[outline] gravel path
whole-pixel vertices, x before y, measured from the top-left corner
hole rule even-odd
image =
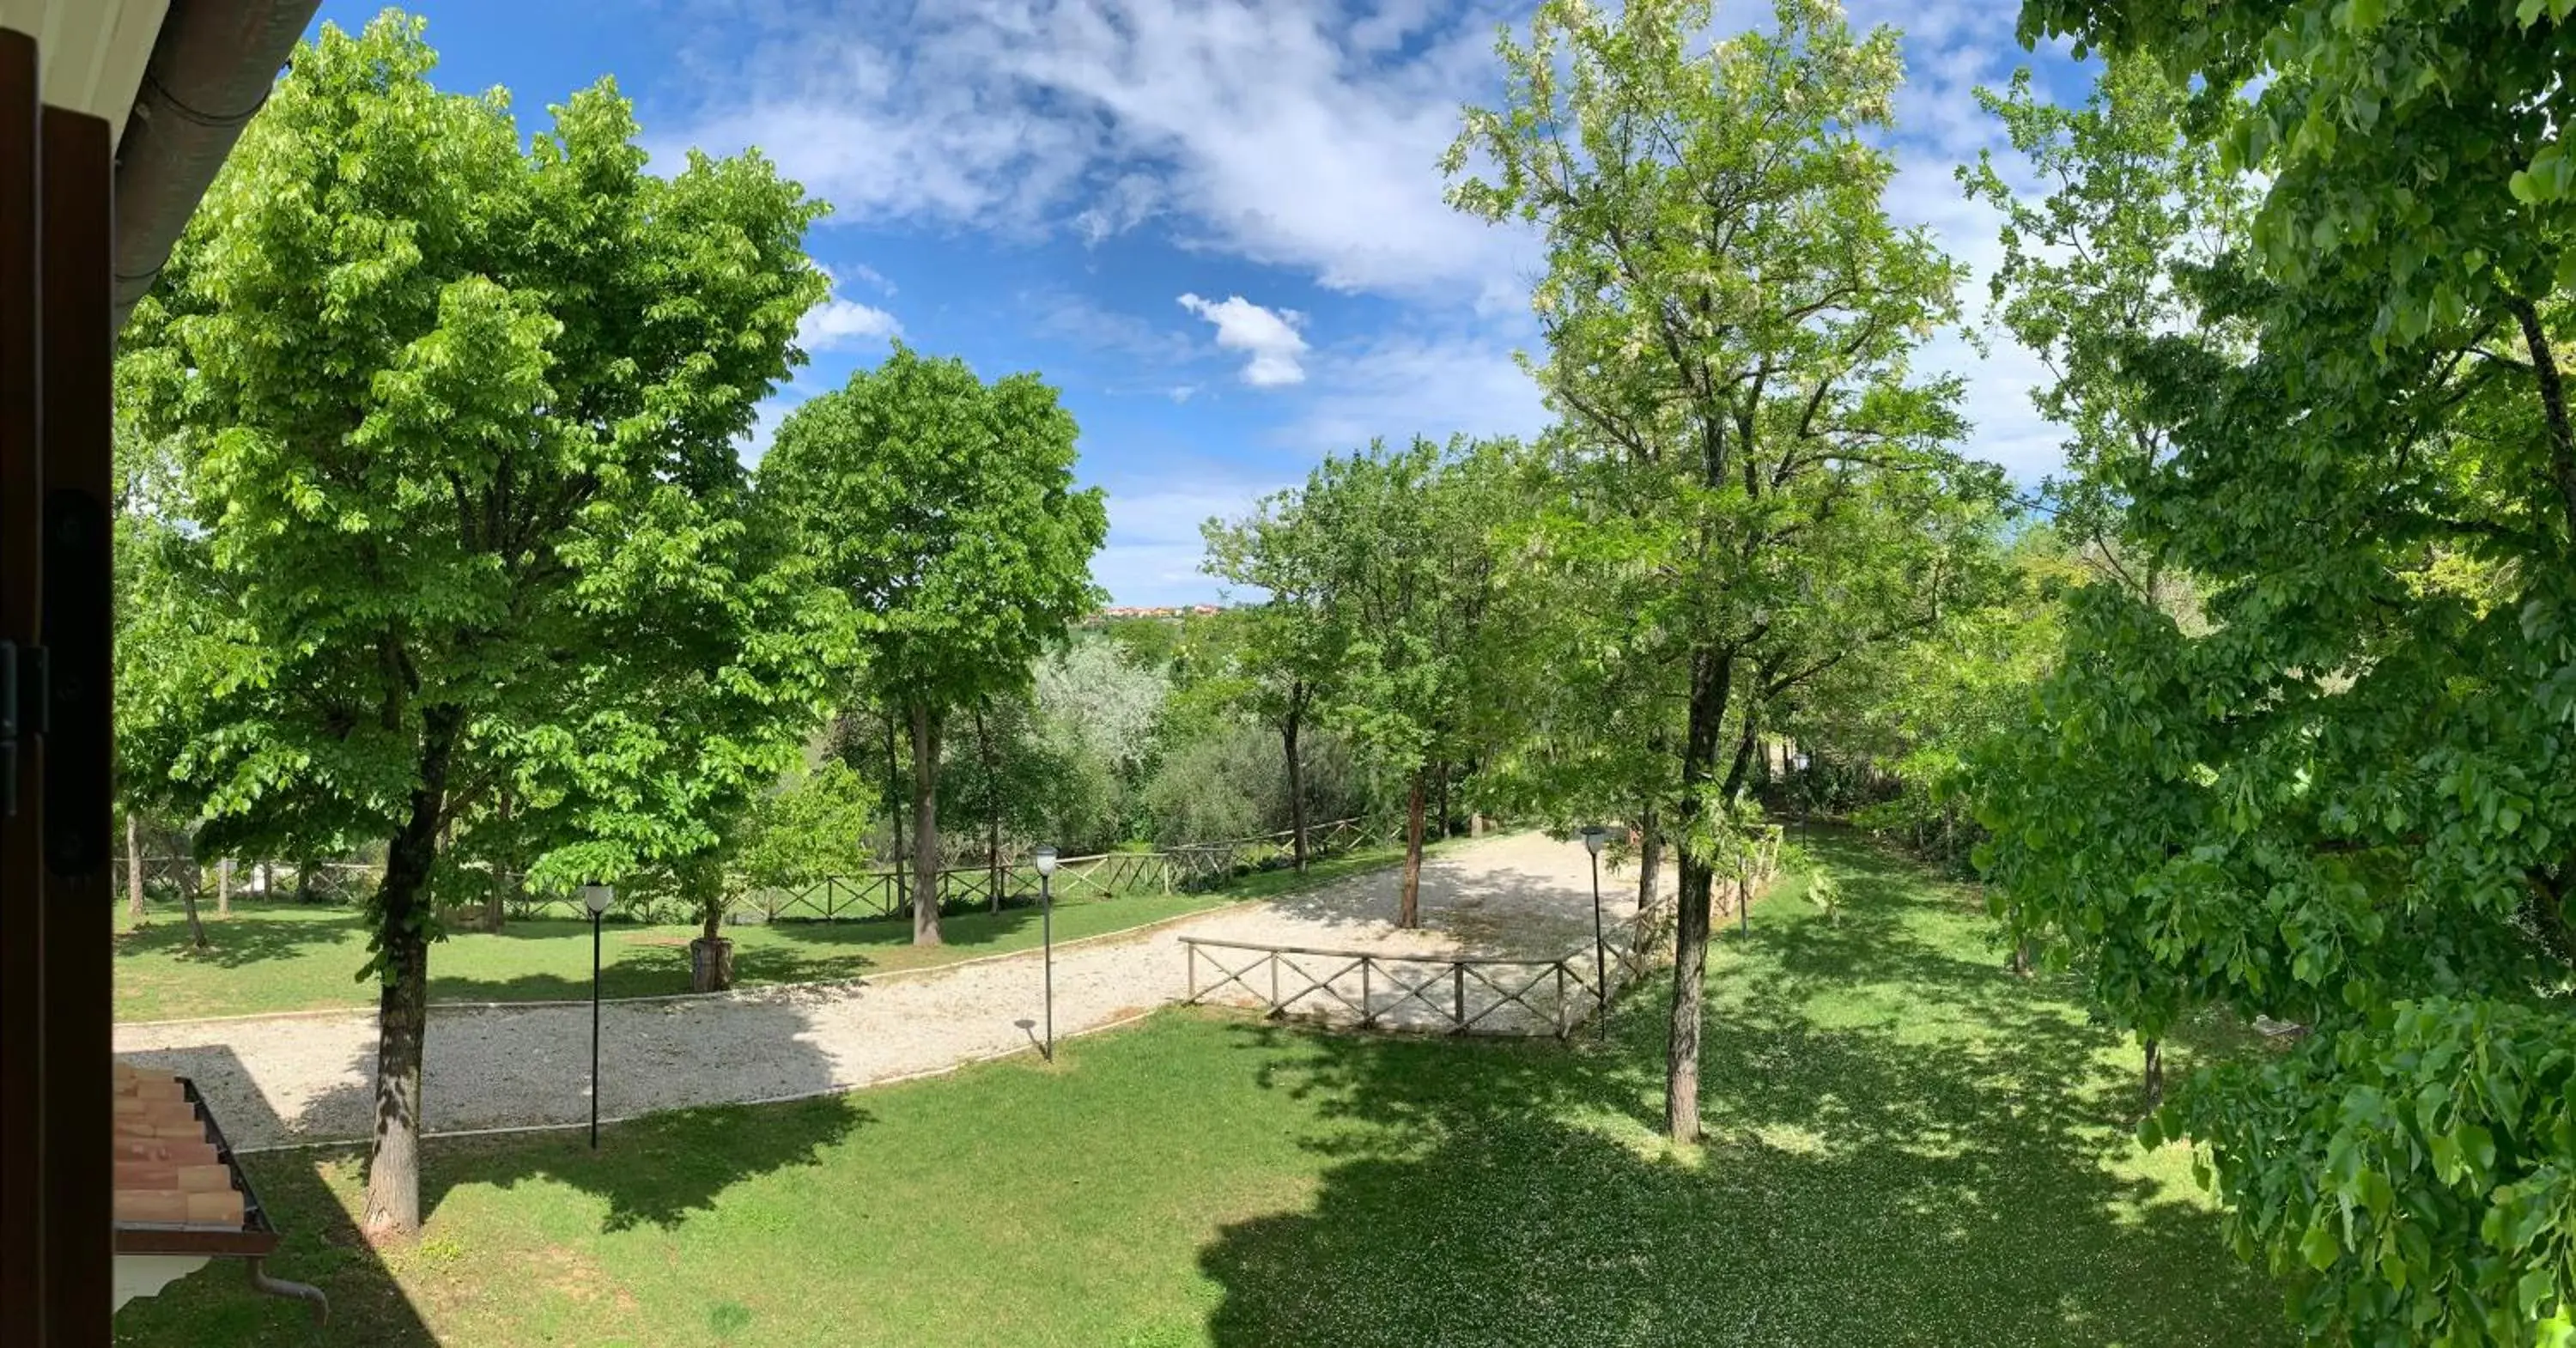
[[[607,1003],[602,1016],[600,1112],[613,1118],[671,1108],[819,1093],[933,1071],[1029,1047],[1042,1003],[1040,955],[1034,951],[964,966],[817,987],[761,989],[709,998]],[[1394,929],[1397,870],[1377,871],[1290,896],[1222,910],[1133,936],[1057,951],[1054,1020],[1059,1036],[1126,1018],[1184,996],[1188,971],[1181,936],[1404,953],[1557,956],[1590,938],[1590,867],[1582,846],[1519,833],[1460,845],[1424,865],[1422,930]],[[118,1026],[115,1047],[129,1061],[193,1076],[238,1147],[365,1137],[370,1128],[375,1031],[373,1012]],[[588,1117],[588,1004],[433,1009],[426,1050],[426,1123],[433,1132],[580,1122]],[[1634,881],[1604,873],[1604,904],[1615,917],[1633,907]]]

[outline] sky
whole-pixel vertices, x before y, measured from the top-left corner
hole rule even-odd
[[[1527,295],[1543,261],[1534,233],[1486,224],[1448,208],[1437,163],[1467,103],[1493,104],[1500,87],[1497,28],[1525,19],[1528,4],[1420,0],[412,0],[441,56],[438,83],[461,91],[506,86],[528,132],[570,92],[610,75],[635,105],[655,167],[756,146],[833,209],[807,240],[834,286],[799,334],[811,361],[766,403],[743,454],[754,462],[788,409],[884,358],[894,337],[928,354],[961,356],[985,378],[1032,369],[1058,387],[1081,428],[1079,477],[1106,489],[1112,532],[1093,572],[1115,604],[1172,604],[1227,597],[1200,569],[1200,524],[1300,481],[1325,455],[1418,434],[1535,434],[1549,416],[1513,354],[1539,342]],[[2079,99],[2087,76],[2057,51],[2017,46],[2010,0],[1846,0],[1855,24],[1899,27],[1908,70],[1889,147],[1900,168],[1887,202],[1897,221],[1927,225],[1973,272],[1963,311],[1981,331],[1998,220],[1961,197],[1952,169],[2002,141],[1971,95],[2027,64],[2057,97]],[[2038,362],[1999,332],[1944,332],[1917,363],[1966,375],[1971,451],[2032,482],[2056,463],[2058,436],[2028,405]],[[358,28],[382,6],[367,0],[324,0],[317,21]],[[1720,27],[1767,25],[1769,4],[1720,3]]]

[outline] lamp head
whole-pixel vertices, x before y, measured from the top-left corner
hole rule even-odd
[[[1595,856],[1600,854],[1606,842],[1607,832],[1601,825],[1587,826],[1582,831],[1583,840],[1588,852]]]
[[[578,892],[584,906],[589,913],[595,916],[604,914],[614,901],[615,893],[613,886],[593,879],[578,887]]]
[[[1052,845],[1040,845],[1033,850],[1032,856],[1035,867],[1042,876],[1052,876],[1058,865],[1058,852]]]

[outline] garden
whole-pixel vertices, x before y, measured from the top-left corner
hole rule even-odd
[[[291,1236],[279,1259],[332,1294],[335,1343],[905,1345],[947,1342],[1085,1345],[1540,1343],[1696,1344],[1748,1336],[1783,1345],[2259,1345],[2294,1342],[2273,1287],[2228,1259],[2186,1145],[2142,1151],[2131,1138],[2140,1060],[2133,1044],[2088,1018],[2072,978],[2016,979],[1996,956],[1978,897],[1861,838],[1835,831],[1812,842],[1841,895],[1829,914],[1792,877],[1756,904],[1750,939],[1721,938],[1710,962],[1706,1147],[1676,1150],[1659,1138],[1663,1021],[1652,997],[1624,1002],[1604,1039],[1530,1042],[1336,1034],[1186,1008],[1067,1046],[1052,1067],[1028,1056],[929,1081],[786,1105],[680,1111],[612,1130],[593,1153],[578,1133],[440,1143],[424,1168],[426,1235],[380,1248],[357,1231],[361,1151],[334,1149],[264,1153],[250,1170]],[[210,1274],[120,1315],[120,1343],[197,1345],[306,1342],[300,1312]],[[2246,1051],[2243,1038],[2210,1026],[2176,1045],[2177,1064]]]
[[[829,207],[761,151],[660,157],[609,79],[522,120],[508,94],[444,91],[423,23],[398,11],[301,45],[117,345],[116,793],[125,833],[116,1051],[163,1079],[152,1128],[223,1121],[241,1147],[207,1211],[284,1231],[274,1264],[329,1291],[335,1343],[1234,1344],[2576,1345],[2576,431],[2561,367],[2576,338],[2576,156],[2562,151],[2576,4],[2026,2],[2019,37],[2072,54],[2076,87],[2019,74],[1952,110],[1986,139],[1943,203],[1994,224],[1984,280],[1901,214],[1905,47],[1816,0],[1716,41],[1706,0],[1546,1],[1498,39],[1436,172],[1446,206],[1525,245],[1541,432],[1356,441],[1202,526],[1198,573],[1228,604],[1113,615],[1095,572],[1111,523],[1065,383],[892,342],[831,390],[791,385],[836,279],[808,249]],[[2009,474],[1933,347],[1960,328],[2027,353],[2058,470]],[[297,1342],[300,1311],[207,1274],[119,1313],[131,1343]],[[1266,960],[1215,1008],[1199,961],[1221,946]],[[281,874],[342,877],[335,902],[283,898]]]

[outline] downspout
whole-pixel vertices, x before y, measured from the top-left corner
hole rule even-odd
[[[151,286],[246,123],[264,103],[277,76],[318,7],[319,0],[171,0],[117,149],[112,327],[118,329]]]

